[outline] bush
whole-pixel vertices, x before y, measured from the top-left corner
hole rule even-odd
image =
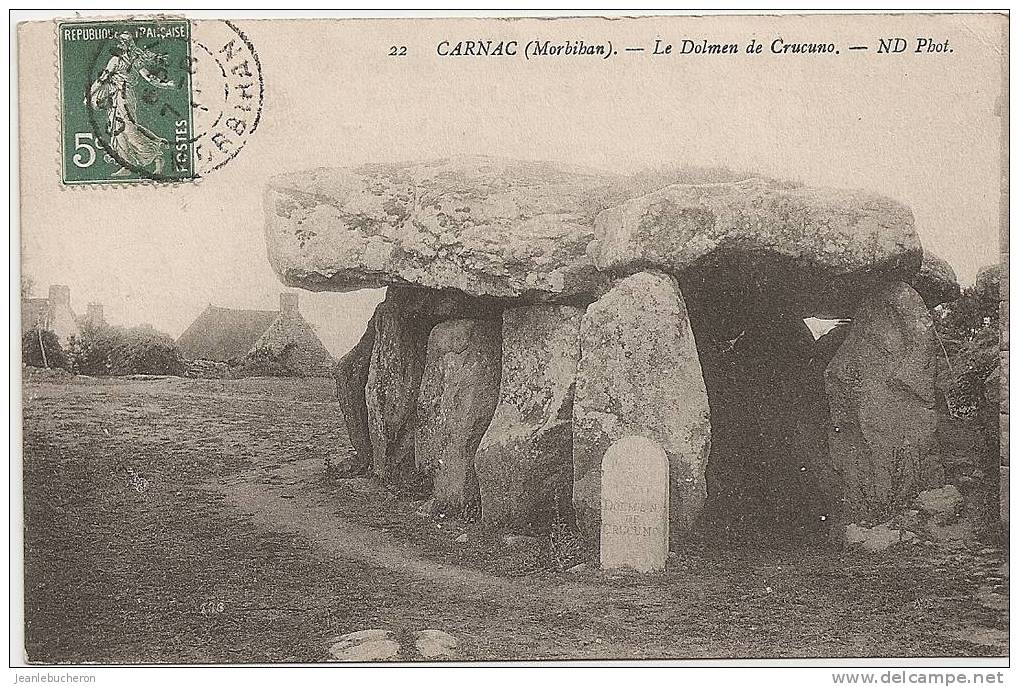
[[[92,376],[101,376],[110,374],[111,366],[110,354],[113,344],[112,328],[92,323],[85,323],[78,335],[73,335],[70,340],[68,353],[69,363],[69,369],[76,374]]]
[[[149,328],[134,328],[126,329],[88,323],[82,327],[81,335],[72,337],[69,357],[72,371],[78,374],[97,376],[110,375],[149,374],[182,376],[185,371],[184,361],[172,338],[165,334]]]
[[[63,368],[68,369],[68,359],[55,333],[49,330],[34,328],[22,334],[22,356],[24,364],[36,367]]]
[[[964,289],[959,299],[954,302],[940,306],[936,312],[935,322],[938,335],[948,357],[952,371],[952,378],[947,392],[949,404],[954,414],[967,415],[983,403],[984,381],[998,363],[1000,346],[998,278],[996,274],[990,274],[974,286]]]
[[[244,377],[303,377],[302,372],[289,363],[289,354],[295,348],[294,344],[286,344],[280,352],[276,353],[265,348],[256,349],[241,358],[230,361],[232,370],[238,375]]]
[[[182,376],[185,371],[185,363],[180,352],[172,338],[154,330],[142,328],[134,328],[125,330],[118,330],[110,353],[111,375],[144,374]]]

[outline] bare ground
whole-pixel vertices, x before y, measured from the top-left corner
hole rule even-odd
[[[414,660],[412,633],[425,628],[448,631],[460,639],[461,657],[467,660],[637,658],[718,658],[908,656],[1004,656],[1007,651],[1007,565],[1001,551],[976,544],[951,548],[925,547],[873,556],[826,549],[690,546],[658,577],[557,572],[544,551],[519,553],[469,522],[428,519],[416,514],[414,502],[359,482],[329,479],[324,468],[327,457],[336,462],[350,450],[328,380],[89,379],[39,375],[27,379],[24,389],[25,606],[27,654],[36,662],[314,662],[326,660],[330,637],[371,627],[393,630],[405,648],[400,659]]]

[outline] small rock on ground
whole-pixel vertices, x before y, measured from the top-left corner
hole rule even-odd
[[[940,488],[929,490],[919,493],[914,501],[913,506],[932,517],[935,522],[942,525],[951,523],[957,518],[964,505],[964,500],[958,489],[951,483]]]
[[[848,546],[859,546],[869,552],[878,552],[883,551],[896,544],[916,541],[918,536],[907,530],[892,529],[886,522],[871,528],[862,527],[852,523],[846,527],[846,542]]]
[[[349,633],[332,639],[333,643],[329,648],[328,652],[335,660],[349,662],[366,662],[387,660],[396,657],[400,650],[400,644],[390,638],[391,634],[389,630],[375,629]]]
[[[425,659],[442,658],[455,658],[458,654],[458,640],[452,635],[440,630],[425,629],[416,633],[415,645],[419,654]]]

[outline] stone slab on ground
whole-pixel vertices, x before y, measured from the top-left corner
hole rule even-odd
[[[664,570],[669,550],[669,496],[670,488],[669,459],[659,443],[641,436],[627,435],[614,442],[609,448],[602,463],[601,477],[600,560],[602,569],[630,568],[639,572],[659,572]]]

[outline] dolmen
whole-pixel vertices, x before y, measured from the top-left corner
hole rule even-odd
[[[749,175],[683,172],[625,176],[555,164],[472,157],[414,163],[374,164],[348,169],[318,169],[274,177],[263,195],[269,260],[284,285],[318,292],[389,287],[361,340],[335,367],[338,396],[354,453],[349,469],[399,488],[428,493],[435,512],[476,517],[491,530],[541,536],[555,524],[567,524],[593,555],[603,546],[606,518],[618,532],[680,542],[695,526],[748,527],[830,536],[848,523],[881,518],[906,507],[921,491],[944,484],[944,473],[936,442],[935,368],[939,347],[930,310],[960,293],[952,268],[922,248],[908,207],[872,193],[808,187]],[[606,499],[607,482],[629,494],[646,493],[647,499]],[[666,529],[647,510],[660,504]]]

